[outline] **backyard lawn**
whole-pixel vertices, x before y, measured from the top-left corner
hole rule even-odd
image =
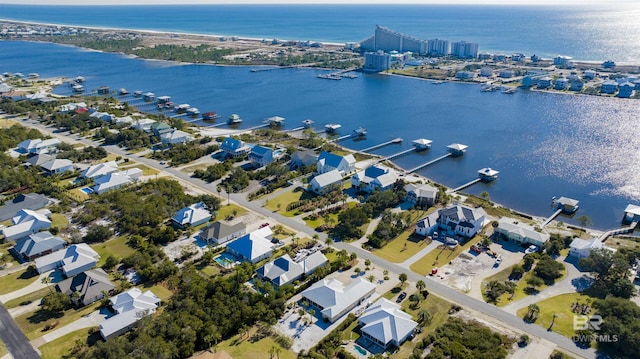
[[[0,255],[4,255],[7,265],[10,263],[14,265],[20,264],[18,262],[13,255],[9,253],[9,249],[13,247],[15,244],[11,242],[2,242],[4,243],[0,243]],[[1,265],[0,269],[2,269]]]
[[[570,293],[549,298],[536,303],[540,309],[539,316],[535,323],[543,328],[548,329],[552,322],[555,313],[555,321],[551,330],[559,333],[567,337],[575,336],[575,332],[573,328],[573,320],[575,313],[572,312],[571,305],[578,300],[583,304],[594,299],[589,296],[577,293]],[[517,315],[522,318],[527,314],[529,308],[525,307],[517,311]]]
[[[105,262],[107,257],[111,255],[117,258],[122,259],[134,253],[136,251],[127,244],[128,238],[127,236],[121,236],[109,240],[105,242],[97,244],[92,245],[92,248],[101,256],[98,262],[97,266],[102,266]]]
[[[37,272],[34,267],[29,267],[29,268],[0,277],[0,294],[5,294],[10,293],[19,289],[23,288],[39,279],[39,276]]]
[[[265,203],[265,207],[275,212],[278,211],[283,215],[288,217],[292,217],[296,215],[297,210],[286,211],[287,206],[291,203],[296,202],[303,199],[309,198],[313,198],[315,196],[304,190],[302,187],[297,187],[290,190],[288,190],[275,197],[271,198]]]
[[[150,176],[154,175],[159,174],[159,170],[153,169],[145,165],[134,162],[130,162],[120,166],[120,170],[125,170],[135,168],[142,170],[143,174],[143,176]]]
[[[235,216],[239,216],[244,214],[248,211],[247,210],[237,205],[233,204],[226,205],[223,200],[223,203],[218,210],[215,219],[218,220],[223,220],[230,216],[232,216],[235,210]]]
[[[98,340],[99,334],[95,333],[90,337],[88,328],[84,328],[70,333],[43,345],[38,348],[42,354],[42,359],[56,359],[61,358],[68,354],[78,341],[85,343],[93,338],[93,341]]]
[[[19,307],[22,303],[26,304],[30,304],[31,302],[38,301],[47,294],[54,290],[52,286],[49,288],[43,288],[34,292],[25,295],[6,302],[4,304],[5,308],[9,309]]]
[[[281,359],[294,359],[298,356],[291,351],[281,347],[270,337],[266,337],[252,342],[252,337],[256,331],[255,327],[249,331],[248,336],[243,333],[236,335],[218,344],[217,349],[227,351],[232,357],[237,358],[266,359],[270,359],[274,357],[268,353],[272,347],[276,347],[281,350],[278,356]]]
[[[458,245],[453,249],[449,249],[449,247],[443,244],[426,255],[411,265],[410,269],[413,271],[422,275],[426,275],[431,272],[432,268],[441,266],[448,263],[457,257],[461,253],[468,250],[472,244],[478,243],[483,237],[477,234],[476,236],[463,245]]]
[[[69,224],[69,220],[64,215],[57,213],[52,213],[51,216],[52,224],[52,228],[64,229],[68,227]]]
[[[148,288],[146,287],[141,289],[143,292],[147,290],[151,290],[151,292],[152,292],[164,302],[170,298],[173,294],[168,288],[161,283],[159,283]]]
[[[404,231],[404,232],[380,249],[373,250],[372,253],[379,257],[395,263],[401,263],[408,259],[427,246],[430,243],[422,237],[414,235],[414,229],[411,228]]]
[[[80,202],[84,202],[90,198],[88,194],[84,193],[80,188],[76,188],[66,192],[67,195],[73,199]]]
[[[72,309],[67,310],[61,313],[63,315],[53,315],[50,313],[41,309],[21,315],[15,318],[16,322],[28,339],[32,340],[46,334],[43,328],[49,324],[57,322],[56,329],[60,328],[77,320],[83,316],[91,313],[99,308],[100,303],[98,302],[78,310]]]

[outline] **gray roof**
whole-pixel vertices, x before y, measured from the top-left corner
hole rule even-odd
[[[55,171],[66,167],[73,166],[73,162],[67,159],[52,159],[41,165],[39,166],[42,168],[48,171]]]
[[[403,188],[407,193],[411,192],[415,194],[417,198],[429,198],[434,199],[438,192],[437,188],[428,184],[408,184]]]
[[[360,317],[359,322],[362,326],[361,331],[385,344],[392,342],[399,344],[404,339],[413,333],[418,324],[417,322],[413,321],[411,316],[400,309],[400,306],[384,298],[382,298],[372,306],[366,310],[364,314]]]
[[[346,286],[341,282],[335,279],[324,279],[315,283],[310,287],[301,293],[302,296],[319,305],[322,309],[322,314],[332,320],[339,314],[370,293],[375,290],[376,285],[367,281],[362,278],[356,278],[353,282]]]
[[[515,221],[509,218],[501,218],[498,222],[500,228],[509,233],[513,233],[518,235],[523,238],[528,238],[533,239],[539,242],[545,242],[550,239],[550,235],[546,233],[537,232],[533,227],[525,223]]]
[[[42,153],[31,157],[26,160],[26,164],[27,163],[33,166],[40,166],[47,162],[52,160],[55,159],[55,156],[50,155]]]
[[[245,259],[253,262],[255,260],[268,253],[271,253],[273,249],[273,244],[267,239],[259,235],[255,235],[254,233],[248,233],[228,244],[227,247],[243,257]]]
[[[298,164],[306,166],[312,165],[316,163],[318,159],[318,155],[312,150],[306,150],[304,151],[300,151],[294,152],[291,156],[291,162],[294,164]]]
[[[342,181],[342,176],[339,171],[334,169],[328,172],[316,176],[310,181],[317,183],[318,186],[322,188],[332,184],[338,183]]]
[[[13,217],[22,209],[33,210],[37,210],[45,207],[49,203],[49,199],[45,195],[34,193],[30,193],[26,194],[21,194],[16,197],[12,200],[7,200],[1,208],[0,206],[0,221],[4,221]]]
[[[472,208],[460,205],[455,205],[453,206],[439,210],[438,213],[442,216],[448,217],[453,220],[458,221],[475,221],[487,214],[482,208]]]
[[[35,256],[48,251],[51,251],[63,248],[66,243],[62,238],[53,236],[49,231],[45,231],[43,232],[38,232],[22,239],[16,241],[16,245],[13,248],[16,253],[23,256],[30,257]]]
[[[304,259],[296,263],[287,253],[273,261],[267,263],[255,271],[260,275],[278,286],[281,286],[290,283],[299,278],[304,274],[309,274],[317,268],[323,265],[328,261],[324,254],[318,251],[304,258]]]
[[[56,285],[56,290],[68,295],[75,293],[79,293],[79,300],[86,305],[90,303],[103,292],[108,292],[114,289],[116,287],[111,282],[107,273],[102,268],[98,268],[83,272],[71,278],[69,278],[60,282]],[[85,298],[89,301],[90,302],[85,302]]]
[[[246,229],[246,225],[242,222],[233,225],[229,225],[220,221],[218,221],[211,224],[202,230],[200,234],[200,237],[206,240],[210,240],[215,239],[224,238],[240,231]]]

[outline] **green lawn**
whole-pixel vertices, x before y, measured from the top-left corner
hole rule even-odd
[[[52,228],[64,229],[68,227],[69,223],[69,221],[66,216],[63,215],[58,213],[52,213],[51,216],[52,224]]]
[[[424,248],[429,242],[420,236],[414,236],[414,228],[410,228],[388,243],[381,249],[372,250],[372,253],[379,257],[395,263],[401,263],[408,259]]]
[[[142,289],[143,291],[150,290],[158,297],[164,302],[170,298],[173,294],[173,292],[172,292],[162,284],[158,284],[151,286],[152,287]]]
[[[145,165],[134,162],[130,162],[119,167],[121,168],[119,169],[123,170],[135,168],[142,170],[143,176],[150,176],[155,175],[161,173],[157,170],[149,167]]]
[[[535,323],[536,324],[548,329],[553,319],[553,315],[556,314],[555,323],[552,330],[568,337],[575,335],[573,327],[573,322],[574,314],[571,309],[571,303],[575,303],[578,299],[583,303],[594,298],[578,293],[570,293],[548,298],[537,303],[540,309],[539,316]],[[517,315],[522,318],[527,314],[528,308],[525,307],[518,310]]]
[[[247,210],[237,205],[233,204],[226,205],[226,201],[223,199],[221,207],[218,210],[215,219],[218,220],[224,220],[228,217],[233,215],[234,211],[236,212],[236,216],[240,216],[248,212],[247,211]]]
[[[3,342],[1,340],[0,342],[0,357],[4,357],[8,352],[8,351],[5,346]]]
[[[0,277],[0,294],[5,294],[10,293],[19,289],[23,288],[39,279],[39,276],[35,269],[26,268],[27,269],[9,274],[2,277]]]
[[[11,253],[9,253],[9,249],[16,245],[12,242],[3,242],[1,243],[0,244],[0,255],[4,255],[7,264],[18,265],[19,263]],[[1,270],[3,268],[1,267],[0,267]]]
[[[28,294],[21,297],[16,298],[3,304],[8,309],[15,308],[21,306],[21,303],[25,303],[25,305],[35,301],[38,301],[52,290],[54,290],[53,285],[51,285],[51,288],[43,288],[37,291]]]
[[[42,354],[42,359],[56,359],[61,358],[65,355],[69,354],[70,350],[75,346],[78,341],[85,343],[90,340],[89,329],[85,328],[80,330],[75,331],[43,345],[38,348]],[[96,336],[99,334],[94,334],[92,335]]]
[[[127,244],[128,238],[127,236],[121,236],[109,240],[105,242],[97,244],[92,245],[92,247],[101,257],[98,262],[97,266],[102,266],[105,262],[107,257],[111,255],[117,258],[122,259],[134,253],[136,251]]]
[[[296,202],[302,199],[312,198],[316,195],[311,194],[303,189],[302,187],[298,187],[288,190],[275,197],[268,199],[267,203],[265,203],[265,207],[275,212],[278,211],[283,215],[289,217],[293,217],[298,213],[297,210],[286,211],[286,207],[291,203]]]
[[[79,309],[81,310],[70,309],[61,313],[63,315],[55,316],[41,309],[21,315],[15,318],[16,322],[28,339],[33,340],[47,333],[43,330],[46,325],[57,322],[58,324],[55,329],[60,328],[77,320],[83,316],[88,314],[98,309],[101,303],[93,303],[95,304]]]
[[[254,327],[253,329],[249,331],[249,335],[244,337],[242,333],[234,336],[218,344],[217,349],[227,351],[232,357],[237,358],[266,359],[270,359],[273,357],[269,354],[269,350],[274,346],[281,349],[279,356],[280,359],[294,359],[298,356],[291,351],[280,347],[271,337],[266,337],[252,343],[251,338],[256,331]]]
[[[326,221],[325,221],[324,217],[319,217],[314,220],[308,219],[303,219],[306,225],[311,228],[316,228],[320,226],[321,225],[325,224]],[[334,225],[338,223],[338,217],[339,213],[334,213],[329,215],[330,220],[332,220]],[[348,202],[347,204],[349,208],[355,207],[356,203],[354,202]],[[365,229],[366,231],[366,226]]]
[[[414,263],[410,267],[411,270],[422,275],[426,275],[431,272],[432,268],[441,266],[448,263],[457,257],[461,253],[468,250],[471,245],[479,242],[483,238],[479,235],[476,236],[463,245],[462,246],[458,245],[452,250],[444,244],[435,249]]]
[[[80,188],[76,188],[65,192],[70,198],[79,202],[83,202],[89,199],[89,195],[80,190]]]

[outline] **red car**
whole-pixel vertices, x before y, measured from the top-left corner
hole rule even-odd
[[[264,223],[260,225],[259,228],[263,228],[269,226],[269,223]]]

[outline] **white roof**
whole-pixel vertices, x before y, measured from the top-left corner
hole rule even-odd
[[[499,174],[499,171],[493,169],[489,167],[485,168],[484,168],[478,171],[479,174],[487,176],[495,176]]]
[[[206,208],[205,204],[203,202],[199,202],[178,210],[172,219],[177,223],[181,225],[185,225],[198,222],[207,219],[211,218],[211,214]]]
[[[403,188],[407,192],[414,192],[417,198],[435,198],[438,192],[437,188],[428,184],[408,184]]]
[[[517,234],[524,238],[530,238],[543,243],[550,239],[550,235],[546,233],[537,232],[533,227],[525,223],[517,221],[511,218],[504,217],[498,220],[499,228],[503,229],[508,232]]]
[[[338,170],[336,169],[327,172],[316,176],[311,180],[312,184],[314,182],[321,188],[337,183],[342,182],[342,176]]]
[[[94,251],[91,247],[84,243],[76,244],[36,259],[35,262],[36,268],[43,268],[57,262],[56,267],[62,267],[64,272],[68,272],[91,263],[96,263],[100,256],[97,252]]]
[[[421,138],[419,139],[415,139],[417,140],[412,141],[412,143],[418,145],[427,146],[431,145],[433,141],[427,139]]]
[[[118,166],[116,161],[111,161],[103,163],[91,166],[86,169],[81,173],[81,177],[88,178],[96,178],[109,173],[114,172],[118,170]]]
[[[120,124],[123,123],[127,123],[132,124],[136,122],[131,116],[127,116],[123,117],[119,117],[115,119],[116,123]]]
[[[361,331],[385,344],[392,342],[399,344],[404,339],[410,335],[414,331],[418,324],[417,322],[413,321],[411,316],[400,309],[400,306],[384,298],[382,298],[366,310],[364,314],[360,317],[359,321],[362,326]]]
[[[164,133],[160,135],[161,140],[164,142],[168,142],[172,143],[179,142],[185,142],[190,140],[191,138],[189,134],[185,132],[178,130],[172,130],[174,131]]]
[[[47,216],[41,212],[36,211],[28,209],[21,209],[12,219],[13,225],[23,223],[27,221],[36,220],[42,222],[47,222],[52,223]]]
[[[269,240],[262,236],[252,232],[236,239],[229,243],[227,247],[238,253],[245,258],[253,262],[268,253],[272,252],[274,244]]]
[[[41,229],[51,227],[51,220],[41,213],[26,209],[22,209],[12,219],[13,226],[6,227],[2,231],[6,239],[12,240],[24,237]]]
[[[42,168],[49,171],[55,171],[59,169],[71,166],[73,166],[73,162],[67,159],[53,159],[46,162],[39,166]]]
[[[462,151],[467,150],[468,146],[462,144],[454,143],[454,144],[449,145],[446,147],[453,150]]]
[[[632,204],[628,204],[628,205],[623,212],[635,215],[640,215],[640,206],[639,206]]]
[[[361,278],[357,278],[353,282],[346,286],[341,282],[336,279],[324,279],[315,283],[310,287],[301,293],[303,297],[307,298],[322,307],[322,314],[327,317],[332,318],[346,309],[375,289],[376,285]]]
[[[273,283],[279,286],[281,286],[291,282],[298,278],[303,274],[307,274],[328,261],[324,254],[319,251],[305,257],[302,261],[296,262],[287,254],[284,255],[264,265],[256,270],[259,274],[268,279]]]
[[[110,299],[113,308],[119,313],[100,324],[100,330],[103,337],[106,338],[119,331],[128,327],[140,319],[146,314],[154,313],[161,300],[149,290],[143,293],[137,288],[133,288],[128,291],[115,296]]]
[[[99,177],[94,180],[95,186],[93,187],[94,191],[99,194],[112,189],[118,188],[121,186],[132,182],[132,179],[124,172],[112,172],[105,175]]]

